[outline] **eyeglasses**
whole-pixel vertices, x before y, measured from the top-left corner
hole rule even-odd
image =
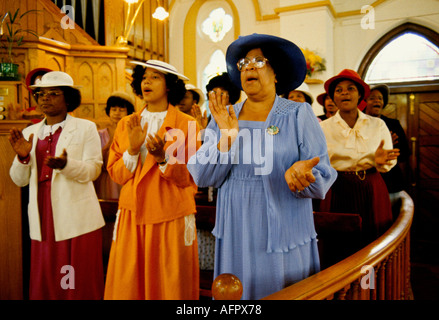
[[[268,59],[265,58],[260,56],[257,56],[250,59],[246,57],[239,60],[237,64],[238,70],[241,71],[245,68],[251,63],[257,68],[263,68],[268,60]]]
[[[52,91],[42,92],[39,91],[34,94],[37,100],[38,99],[42,97],[48,96],[49,98],[53,98],[57,96],[59,96],[63,94],[63,92],[56,91]]]

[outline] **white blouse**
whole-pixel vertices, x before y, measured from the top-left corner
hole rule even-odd
[[[153,135],[158,132],[158,131],[162,125],[167,114],[167,110],[162,112],[149,112],[146,107],[141,114],[141,127],[143,128],[146,123],[148,123],[147,134],[151,134]],[[137,155],[129,155],[128,150],[124,152],[123,156],[123,160],[125,165],[127,169],[134,173],[138,164],[138,160],[140,155],[142,165],[143,164],[149,151],[146,148],[146,138],[145,141],[142,145],[140,151]],[[166,168],[166,165],[164,166],[159,166],[163,173]]]
[[[326,137],[329,157],[332,167],[338,171],[357,171],[366,170],[374,167],[381,172],[386,172],[396,165],[397,160],[392,160],[391,164],[379,165],[375,164],[375,153],[381,141],[384,140],[384,149],[393,149],[392,137],[385,123],[382,119],[369,116],[358,110],[358,118],[353,128],[350,128],[342,118],[338,112],[332,117],[321,122],[320,124]]]

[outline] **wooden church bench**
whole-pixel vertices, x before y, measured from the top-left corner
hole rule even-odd
[[[321,269],[322,270],[340,261],[361,249],[361,240],[362,220],[359,214],[336,213],[322,212],[314,212],[314,218],[317,235],[320,259]]]

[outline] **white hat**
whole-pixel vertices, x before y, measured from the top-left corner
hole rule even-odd
[[[28,87],[32,88],[49,87],[53,87],[66,86],[76,88],[80,88],[83,86],[75,86],[72,77],[66,73],[61,71],[52,71],[45,74],[40,78],[42,79],[37,79],[35,83],[32,85]]]
[[[204,101],[205,101],[204,96],[204,94],[201,89],[198,88],[191,84],[186,84],[185,87],[187,91],[195,91],[199,96],[199,100],[198,104],[199,106],[203,105]]]
[[[298,91],[303,93],[307,98],[306,100],[311,104],[313,103],[314,99],[307,84],[304,81],[300,86],[293,90],[294,91]]]
[[[158,60],[147,60],[146,62],[134,61],[130,61],[130,63],[147,67],[158,70],[166,74],[173,74],[177,76],[180,79],[184,81],[188,81],[190,79],[185,76],[177,71],[177,69],[173,66],[165,62]]]

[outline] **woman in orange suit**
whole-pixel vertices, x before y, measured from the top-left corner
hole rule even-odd
[[[186,89],[183,80],[189,80],[171,65],[158,60],[149,60],[145,62],[135,62],[132,85],[135,94],[142,97],[146,105],[142,110],[124,118],[118,124],[110,150],[107,169],[112,179],[123,186],[120,194],[119,205],[108,266],[104,299],[199,299],[199,280],[198,250],[194,215],[196,211],[194,196],[197,188],[186,166],[187,159],[193,155],[201,144],[197,139],[199,129],[195,120],[174,107],[184,97]]]

